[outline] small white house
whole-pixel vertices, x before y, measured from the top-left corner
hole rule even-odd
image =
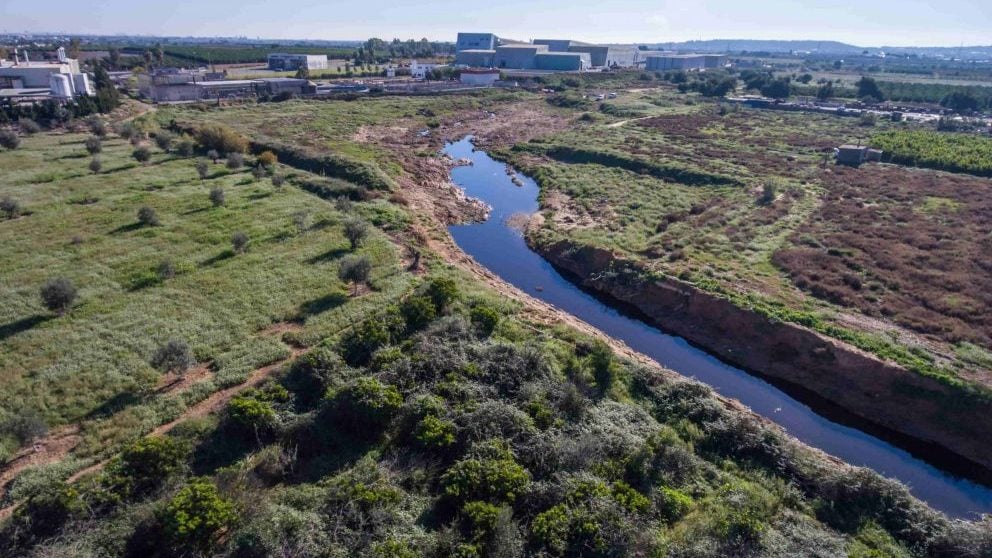
[[[500,71],[497,69],[466,69],[461,71],[460,76],[460,83],[467,85],[479,85],[492,86],[500,77]]]
[[[446,66],[444,64],[420,63],[416,60],[411,60],[410,69],[411,75],[414,79],[421,80],[426,80],[428,73],[432,72],[435,68],[444,67]]]

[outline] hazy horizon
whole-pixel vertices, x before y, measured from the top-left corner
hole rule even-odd
[[[240,37],[279,40],[363,40],[370,37],[453,41],[458,31],[487,31],[520,40],[563,37],[601,43],[657,43],[696,40],[792,40],[837,41],[864,47],[897,46],[972,46],[992,44],[992,2],[969,0],[946,0],[938,6],[916,0],[899,3],[883,0],[873,3],[767,0],[757,3],[741,3],[730,0],[703,0],[694,3],[665,1],[623,0],[589,6],[558,0],[535,2],[513,0],[470,7],[452,0],[433,2],[416,1],[394,6],[382,0],[369,0],[359,5],[352,3],[323,3],[312,0],[297,1],[275,10],[272,3],[259,0],[217,0],[208,4],[184,1],[148,3],[108,0],[90,3],[51,0],[44,11],[23,1],[1,0],[0,9],[4,14],[0,32],[212,37]]]

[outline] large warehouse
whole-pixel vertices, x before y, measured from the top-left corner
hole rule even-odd
[[[722,55],[706,54],[662,54],[660,55],[650,55],[646,57],[646,64],[645,69],[654,71],[677,70],[697,70],[720,67],[726,63],[726,57]]]
[[[328,60],[326,55],[294,54],[276,53],[268,54],[268,69],[274,71],[293,71],[301,68],[305,68],[309,70],[325,70],[329,68]]]
[[[459,33],[457,40],[456,65],[473,67],[530,70],[567,71],[582,71],[594,68],[627,67],[635,66],[638,61],[636,48],[628,46],[604,46],[561,39],[551,39],[535,40],[530,43],[507,41],[489,33]]]

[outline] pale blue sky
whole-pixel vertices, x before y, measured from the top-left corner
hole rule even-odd
[[[595,2],[556,0],[430,1],[380,0],[340,1],[300,0],[156,0],[0,0],[0,31],[59,31],[102,34],[125,33],[137,34],[329,39],[363,39],[369,36],[453,40],[458,30],[489,31],[516,39],[563,37],[596,42],[657,42],[720,38],[837,40],[865,46],[992,44],[992,0],[804,0],[793,2],[782,0],[602,0]]]

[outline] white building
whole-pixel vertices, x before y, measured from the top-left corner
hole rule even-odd
[[[444,64],[420,63],[416,60],[411,60],[410,69],[411,75],[414,79],[421,80],[425,80],[430,72],[437,68],[446,67]]]
[[[48,90],[49,96],[65,99],[83,95],[95,95],[95,90],[87,75],[81,72],[78,61],[67,58],[63,48],[58,48],[59,61],[53,62],[33,62],[28,59],[27,52],[23,53],[23,61],[20,53],[15,52],[14,62],[0,61],[0,89],[10,96],[22,96],[18,94],[30,91],[38,94],[42,90]]]
[[[493,69],[463,69],[460,74],[460,83],[468,85],[480,85],[493,86],[500,77],[500,71]]]
[[[268,54],[268,69],[274,71],[293,71],[305,68],[308,70],[324,70],[329,69],[329,63],[326,55],[295,54],[277,53]]]

